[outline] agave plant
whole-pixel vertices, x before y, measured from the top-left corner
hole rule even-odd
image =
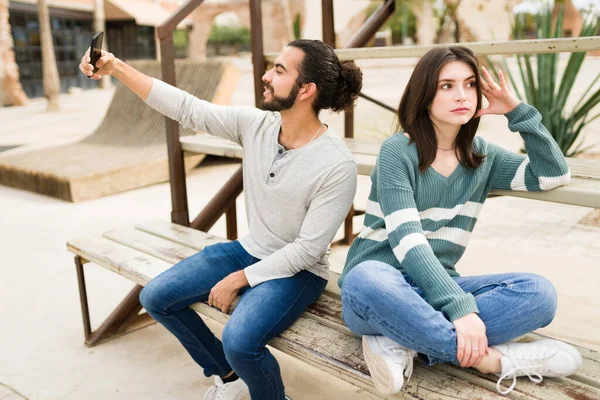
[[[504,58],[504,69],[508,74],[516,95],[521,99],[534,106],[539,110],[542,116],[542,121],[560,147],[564,155],[568,157],[576,156],[587,149],[582,147],[583,128],[588,124],[600,116],[600,110],[596,107],[600,102],[600,87],[594,91],[594,86],[600,77],[600,72],[594,79],[572,109],[567,110],[565,106],[585,57],[585,52],[571,53],[561,79],[557,80],[558,60],[558,53],[544,54],[539,54],[534,57],[527,55],[517,55],[517,60],[519,76],[515,77],[510,71]],[[549,8],[537,16],[537,38],[557,38],[562,36],[563,18],[563,11],[561,6],[553,30],[552,26],[552,13]],[[593,36],[597,34],[600,26],[600,18],[585,18],[579,37]],[[516,17],[514,31],[514,39],[524,39],[524,25]],[[494,63],[487,62],[493,68]],[[522,85],[523,91],[518,88]]]

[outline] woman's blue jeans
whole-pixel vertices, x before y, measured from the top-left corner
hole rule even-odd
[[[175,265],[152,280],[140,293],[140,302],[149,314],[176,336],[191,356],[203,369],[206,376],[216,375],[225,376],[233,370],[248,386],[253,400],[284,400],[285,393],[278,363],[266,347],[269,340],[286,330],[322,293],[327,281],[307,271],[303,271],[289,278],[271,280],[241,291],[243,295],[223,331],[222,342],[216,338],[197,313],[189,308],[191,304],[207,300],[211,289],[220,281],[232,273],[243,269],[259,260],[247,253],[238,241],[212,245]]]
[[[442,312],[436,310],[425,301],[423,293],[412,280],[390,265],[376,261],[366,261],[353,268],[346,276],[342,286],[342,312],[345,323],[357,335],[383,335],[404,346],[424,355],[428,365],[443,362],[450,362],[460,365],[457,359],[457,338],[453,323],[448,320]],[[474,294],[479,310],[479,316],[485,324],[489,346],[503,343],[547,325],[553,320],[557,306],[557,296],[554,287],[547,279],[537,275],[525,273],[501,274],[454,278],[465,292]]]

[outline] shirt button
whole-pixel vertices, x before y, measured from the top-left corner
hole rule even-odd
[[[270,177],[272,178],[276,175],[274,173],[270,173]]]
[[[279,149],[278,152],[280,154],[284,153],[283,152],[283,150]]]

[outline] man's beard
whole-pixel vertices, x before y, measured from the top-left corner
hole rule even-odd
[[[261,101],[261,106],[264,110],[277,112],[286,110],[291,109],[295,101],[300,88],[297,82],[295,82],[289,93],[288,97],[280,97],[275,95],[274,91],[270,85],[266,87],[272,93],[272,98],[270,101],[266,101],[264,95]]]

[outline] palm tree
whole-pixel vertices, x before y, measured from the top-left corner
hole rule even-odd
[[[5,105],[22,105],[26,104],[28,99],[22,88],[19,79],[19,73],[14,54],[10,23],[9,24],[8,0],[0,0],[0,106]]]
[[[432,0],[427,0],[425,1],[411,1],[411,7],[416,17],[416,33],[417,43],[420,45],[429,45],[434,44],[434,42],[436,31],[434,12],[433,7],[434,5]]]
[[[290,0],[280,0],[280,6],[282,10],[283,18],[283,22],[285,30],[286,36],[286,44],[294,40],[293,21],[292,14],[290,6]]]
[[[40,30],[40,35],[42,59],[43,79],[44,93],[48,100],[47,111],[58,111],[60,107],[59,104],[60,82],[54,50],[48,7],[46,0],[38,0],[38,15]]]

